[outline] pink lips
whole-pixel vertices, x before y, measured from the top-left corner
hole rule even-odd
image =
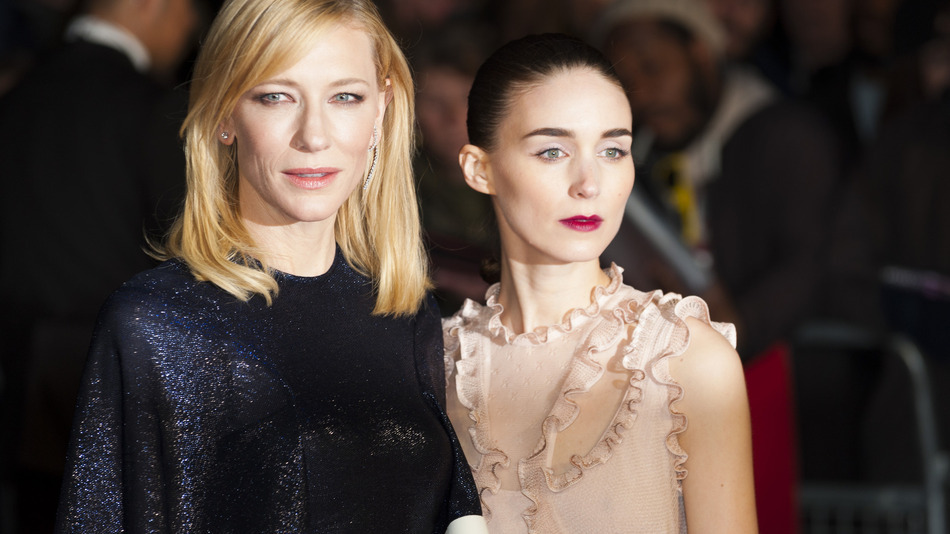
[[[300,188],[307,189],[319,189],[328,186],[335,178],[339,173],[341,169],[333,168],[296,168],[282,171],[284,175],[288,177],[290,181]]]
[[[586,216],[582,215],[578,215],[570,218],[562,219],[559,222],[571,229],[582,232],[590,232],[598,229],[603,221],[599,216],[595,215]]]

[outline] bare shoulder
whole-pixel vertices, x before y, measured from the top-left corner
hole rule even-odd
[[[688,348],[679,356],[670,360],[670,376],[683,387],[683,397],[674,407],[687,417],[687,427],[679,436],[679,442],[688,455],[685,465],[688,474],[683,483],[683,492],[690,532],[703,533],[735,532],[740,533],[753,533],[757,531],[752,469],[750,424],[743,368],[737,353],[729,341],[708,324],[698,319],[686,318],[690,335]]]
[[[687,318],[686,322],[688,326],[690,335],[689,345],[682,355],[670,360],[670,373],[674,380],[684,388],[684,395],[681,408],[696,410],[722,408],[721,403],[730,401],[735,402],[735,396],[739,394],[744,402],[745,396],[745,386],[743,368],[738,354],[729,341],[707,323],[695,318]]]

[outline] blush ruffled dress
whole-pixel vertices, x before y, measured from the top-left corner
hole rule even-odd
[[[488,289],[485,306],[469,300],[453,317],[443,320],[449,413],[473,473],[491,533],[649,533],[686,532],[682,490],[687,452],[681,448],[677,437],[687,426],[686,416],[676,411],[676,403],[685,393],[669,374],[669,358],[682,354],[691,339],[685,319],[692,316],[711,325],[735,346],[734,325],[710,322],[707,305],[701,299],[656,291],[644,293],[622,283],[622,269],[614,265],[607,272],[611,283],[593,290],[590,306],[569,311],[559,324],[516,335],[502,324],[497,284]]]

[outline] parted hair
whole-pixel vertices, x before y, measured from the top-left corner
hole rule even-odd
[[[197,58],[190,93],[189,110],[182,128],[187,162],[187,192],[183,207],[163,246],[156,247],[159,258],[181,258],[198,279],[209,281],[244,301],[259,293],[270,303],[279,287],[243,223],[238,200],[238,173],[234,143],[229,147],[219,142],[220,125],[230,116],[241,96],[253,87],[288,68],[305,56],[324,32],[340,24],[365,31],[373,45],[379,88],[389,80],[388,97],[379,143],[379,160],[368,189],[357,187],[340,209],[335,222],[335,239],[348,263],[373,281],[376,294],[375,315],[407,315],[417,311],[429,286],[427,260],[422,244],[411,163],[414,146],[413,86],[407,61],[370,0],[228,0],[217,15]]]

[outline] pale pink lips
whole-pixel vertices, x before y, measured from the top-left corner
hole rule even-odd
[[[560,220],[559,222],[564,225],[573,230],[584,232],[588,232],[596,230],[599,228],[603,221],[599,216],[595,215],[585,216],[580,215]]]
[[[288,177],[290,181],[300,188],[307,189],[319,189],[327,186],[333,181],[340,171],[338,168],[296,168],[282,171],[284,175]]]

